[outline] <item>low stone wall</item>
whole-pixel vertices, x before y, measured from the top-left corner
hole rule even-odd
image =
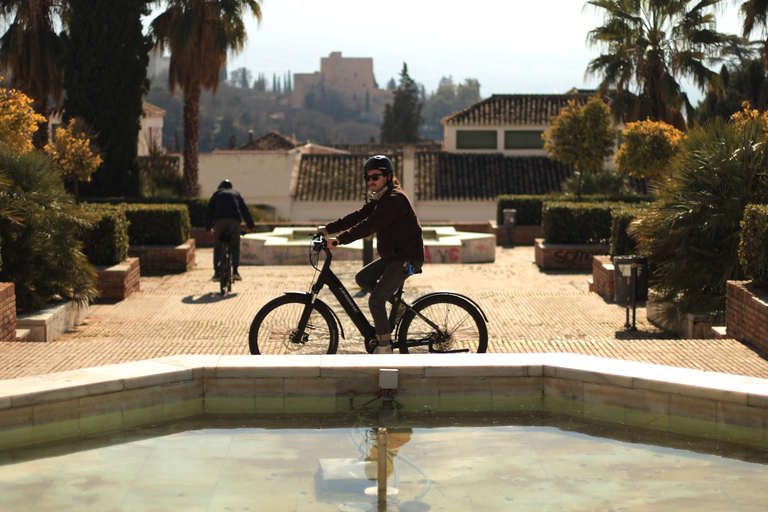
[[[195,266],[195,252],[196,244],[194,239],[189,239],[186,243],[177,246],[165,245],[151,245],[129,246],[129,257],[139,258],[142,271],[148,273],[177,273],[184,272]]]
[[[646,318],[652,324],[660,328],[676,333],[682,339],[714,339],[715,335],[713,328],[715,320],[713,316],[706,314],[701,314],[687,313],[673,325],[666,322],[664,312],[667,305],[656,297],[650,292],[646,305]]]
[[[535,245],[537,239],[542,238],[543,234],[541,225],[523,225],[510,228],[500,227],[493,223],[493,231],[496,235],[497,245],[506,246],[531,246]]]
[[[0,449],[14,448],[204,414],[331,414],[348,412],[351,397],[359,404],[377,394],[381,368],[398,371],[396,398],[406,411],[438,412],[487,411],[545,411],[655,430],[698,436],[762,448],[768,447],[768,432],[765,421],[768,404],[768,380],[572,354],[510,354],[400,355],[372,357],[365,355],[300,356],[179,356],[0,381]]]
[[[0,341],[15,341],[16,337],[16,327],[17,329],[16,318],[15,288],[13,283],[0,283]]]
[[[751,285],[751,281],[728,281],[726,292],[726,332],[728,337],[753,344],[763,350],[768,350],[768,291],[756,288]]]
[[[583,245],[569,244],[551,244],[545,243],[543,239],[537,239],[535,246],[535,263],[543,270],[557,269],[574,270],[592,270],[593,261],[593,257],[597,255],[607,255],[610,249],[610,245],[587,244]]]
[[[255,265],[306,264],[308,260],[308,251],[311,235],[315,233],[315,228],[294,227],[276,228],[272,233],[256,233],[243,236],[241,242],[241,264]],[[494,235],[490,233],[457,231],[452,227],[431,227],[424,227],[425,263],[482,263],[495,261],[496,240]],[[353,260],[362,261],[363,241],[359,239],[353,243],[341,246],[334,250],[334,260]]]
[[[613,301],[615,296],[615,269],[609,255],[593,255],[592,274],[592,278],[589,288],[591,292],[597,293],[607,301]]]
[[[73,327],[82,324],[88,316],[89,305],[69,301],[49,305],[40,310],[33,313],[16,316],[16,328],[30,330],[25,341],[38,342],[50,342],[68,331]]]
[[[109,267],[96,267],[98,279],[99,300],[123,300],[132,294],[140,291],[140,258],[132,257],[134,258],[128,258],[120,264]]]

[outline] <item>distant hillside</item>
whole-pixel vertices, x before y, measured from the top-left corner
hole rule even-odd
[[[203,152],[228,148],[233,135],[236,147],[249,141],[249,130],[256,137],[275,130],[302,142],[309,141],[320,144],[362,143],[379,140],[380,120],[366,121],[360,119],[360,113],[347,109],[330,91],[319,96],[314,96],[307,101],[313,108],[292,109],[289,105],[289,94],[238,87],[227,81],[221,83],[215,96],[209,91],[203,91],[201,97],[199,150]],[[423,114],[425,118],[420,131],[423,138],[440,142],[443,136],[440,118],[479,100],[479,84],[470,80],[459,86],[454,85],[450,78],[444,78],[436,92],[428,94],[421,88],[424,103]],[[144,100],[167,111],[163,132],[163,145],[175,152],[180,152],[183,144],[183,92],[179,87],[171,97],[166,73],[153,78],[150,91]]]

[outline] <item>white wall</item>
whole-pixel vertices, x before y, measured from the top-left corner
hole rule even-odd
[[[276,209],[276,216],[298,221],[292,218],[289,193],[298,151],[277,152],[221,151],[221,152],[199,153],[199,181],[202,197],[209,197],[216,189],[221,180],[228,179],[232,181],[234,189],[240,193],[248,204],[268,204]]]
[[[223,151],[199,154],[199,179],[202,197],[209,197],[215,190],[221,180],[228,178],[233,182],[233,186],[243,197],[248,204],[265,204],[276,208],[276,216],[295,222],[310,222],[321,224],[331,221],[362,207],[365,201],[310,201],[292,202],[290,196],[293,185],[293,176],[298,174],[300,153],[297,149],[286,152]],[[413,186],[414,165],[407,158],[409,153],[413,159],[413,148],[407,148],[405,152],[406,159],[404,167],[404,189],[412,200],[419,219],[424,222],[454,221],[459,222],[484,222],[496,218],[496,204],[495,200],[479,201],[415,201]]]
[[[163,117],[141,117],[141,126],[138,141],[138,156],[149,156],[149,150],[148,145],[150,135],[155,140],[155,147],[162,150],[163,146],[162,139],[163,124],[164,120]]]

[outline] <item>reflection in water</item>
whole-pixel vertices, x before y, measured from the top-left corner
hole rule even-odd
[[[529,510],[544,511],[630,510],[739,512],[763,509],[768,500],[766,454],[763,450],[615,426],[543,414],[507,414],[462,416],[408,415],[370,409],[345,417],[307,416],[299,417],[208,416],[64,443],[0,452],[0,493],[4,510],[82,510],[85,502],[89,510],[255,510],[293,510],[310,511],[377,510],[377,499],[364,491],[374,485],[379,448],[373,434],[384,423],[389,433],[387,483],[398,492],[390,496],[387,509],[401,512]]]

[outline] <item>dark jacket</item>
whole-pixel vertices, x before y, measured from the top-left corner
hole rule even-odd
[[[422,230],[411,202],[404,192],[398,186],[386,191],[381,199],[368,201],[362,208],[328,224],[326,228],[329,233],[341,232],[337,238],[341,244],[348,244],[356,240],[377,233],[377,250],[381,258],[386,262],[401,261],[411,261],[415,267],[420,268],[424,261],[424,251]]]
[[[241,221],[243,218],[250,229],[254,229],[255,225],[251,213],[240,194],[234,190],[222,188],[213,193],[209,201],[206,212],[205,223],[206,230],[212,229],[213,225],[217,220],[225,218],[232,218]]]

